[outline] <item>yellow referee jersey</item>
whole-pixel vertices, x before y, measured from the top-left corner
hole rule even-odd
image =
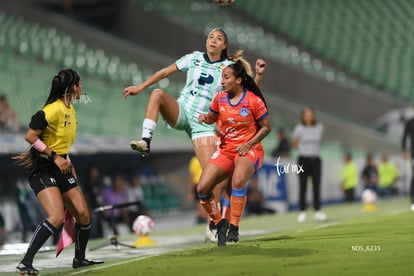
[[[48,124],[46,128],[43,132],[41,140],[50,148],[58,154],[60,155],[67,154],[76,137],[77,125],[76,112],[73,106],[67,107],[63,101],[59,99],[59,100],[47,105],[42,109],[45,114],[45,118]]]

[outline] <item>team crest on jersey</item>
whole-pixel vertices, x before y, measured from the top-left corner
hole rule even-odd
[[[239,112],[240,116],[244,117],[248,116],[249,113],[248,108],[244,107],[240,109],[240,114]]]

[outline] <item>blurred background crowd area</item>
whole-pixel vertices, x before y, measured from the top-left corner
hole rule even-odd
[[[78,120],[78,137],[72,151],[73,161],[79,173],[79,180],[83,189],[87,189],[90,168],[95,167],[99,170],[103,187],[109,188],[120,179],[127,183],[125,190],[138,178],[146,208],[155,215],[193,209],[195,204],[187,199],[188,163],[193,154],[192,146],[185,134],[168,128],[160,122],[152,146],[152,155],[145,160],[129,150],[129,141],[138,137],[150,89],[138,96],[124,100],[121,93],[124,87],[142,82],[156,70],[173,62],[183,55],[195,50],[203,51],[207,34],[214,27],[222,27],[229,36],[229,53],[244,48],[246,57],[252,65],[257,58],[263,58],[267,63],[262,89],[268,102],[274,132],[264,140],[267,164],[275,164],[277,156],[270,154],[280,141],[277,130],[283,128],[288,138],[304,107],[313,106],[317,113],[317,119],[326,126],[321,150],[324,162],[322,182],[322,202],[342,201],[340,186],[344,152],[352,152],[359,169],[363,170],[366,154],[370,152],[379,163],[382,154],[388,154],[392,163],[399,168],[399,191],[406,194],[409,169],[408,161],[401,158],[401,138],[404,122],[414,114],[410,103],[414,97],[412,75],[414,48],[412,35],[414,2],[409,0],[346,1],[334,0],[264,0],[258,1],[238,0],[230,6],[220,7],[210,0],[151,0],[16,0],[0,2],[0,189],[2,211],[8,231],[20,227],[11,210],[27,187],[25,173],[10,159],[13,155],[27,150],[24,134],[32,114],[42,107],[50,88],[51,77],[62,67],[72,67],[82,74],[84,94],[75,104]],[[297,177],[289,174],[286,178],[287,196],[283,199],[286,210],[294,209],[297,198]],[[155,85],[177,97],[184,82],[185,74],[178,74]],[[294,150],[286,157],[285,162],[295,163],[295,154]],[[258,183],[266,199],[266,184]]]

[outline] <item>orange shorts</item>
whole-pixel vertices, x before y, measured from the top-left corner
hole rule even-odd
[[[214,164],[219,167],[225,171],[230,175],[233,173],[237,159],[241,157],[238,153],[234,151],[230,151],[222,149],[218,149],[213,155],[208,162]],[[263,163],[264,153],[263,148],[253,148],[244,156],[250,159],[256,170],[256,171],[262,167]]]

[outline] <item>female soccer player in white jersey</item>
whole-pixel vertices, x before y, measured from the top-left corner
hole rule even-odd
[[[158,121],[158,115],[160,112],[165,121],[171,126],[179,130],[184,130],[192,140],[195,152],[203,168],[216,149],[215,130],[213,125],[199,124],[197,121],[199,115],[208,112],[209,105],[214,97],[221,88],[221,72],[223,68],[232,63],[234,58],[227,56],[227,35],[222,29],[216,28],[209,33],[206,43],[206,52],[195,51],[182,57],[172,64],[156,72],[145,81],[137,86],[131,86],[124,89],[123,94],[125,98],[130,95],[137,95],[148,87],[173,74],[179,72],[187,72],[186,83],[178,99],[160,89],[153,90],[151,94],[147,105],[145,117],[142,127],[142,140],[130,142],[132,149],[139,151],[143,157],[148,156],[150,149],[150,143]],[[255,82],[260,86],[262,75],[265,69],[265,62],[259,58],[256,63],[256,73]]]

